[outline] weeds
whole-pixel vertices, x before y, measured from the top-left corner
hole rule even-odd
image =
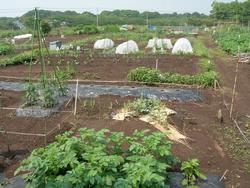
[[[132,102],[130,102],[125,104],[124,107],[126,109],[129,111],[134,111],[137,115],[147,114],[155,110],[162,108],[164,105],[162,104],[160,100],[152,99],[151,99],[140,98]]]
[[[64,81],[72,78],[76,75],[76,71],[74,66],[73,63],[68,62],[67,65],[67,67],[63,70],[58,67],[57,66],[57,70],[51,75],[52,77],[56,76],[59,80]]]
[[[84,100],[83,105],[83,107],[82,105],[84,111],[86,112],[88,116],[94,115],[96,112],[96,102],[94,98],[92,98]]]
[[[96,73],[86,72],[84,73],[82,73],[82,79],[87,80],[94,80],[92,79],[96,80],[94,79],[100,79],[100,77],[98,77]]]
[[[202,57],[206,57],[206,58],[210,57],[209,51],[205,46],[203,42],[198,39],[194,39],[193,42],[194,53],[198,56]]]

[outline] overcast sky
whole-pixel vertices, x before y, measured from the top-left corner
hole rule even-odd
[[[176,12],[180,13],[189,12],[195,12],[195,11],[208,14],[210,11],[213,0],[1,0],[2,2],[0,8],[0,17],[8,16],[9,17],[14,17],[19,16],[32,9],[35,7],[40,7],[41,9],[58,10],[64,11],[67,10],[74,10],[78,12],[89,11],[96,13],[98,11],[104,10],[123,9],[130,9],[142,11],[148,10],[149,11],[158,11],[164,13],[169,13]],[[228,2],[232,0],[222,0]]]

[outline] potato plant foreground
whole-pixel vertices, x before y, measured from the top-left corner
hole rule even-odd
[[[169,187],[168,180],[168,172],[174,165],[179,164],[179,160],[172,154],[172,142],[168,141],[162,133],[156,132],[151,133],[147,130],[143,131],[135,131],[132,136],[126,136],[121,132],[111,132],[106,129],[96,131],[92,129],[82,128],[75,132],[67,132],[56,137],[56,141],[44,148],[35,149],[27,159],[23,161],[21,166],[17,169],[16,174],[23,172],[29,172],[24,176],[28,187],[36,188],[45,187],[68,187],[106,187],[125,188],[148,187]],[[199,166],[194,167],[198,169]]]

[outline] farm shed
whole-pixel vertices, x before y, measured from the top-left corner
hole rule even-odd
[[[52,50],[56,50],[61,49],[62,45],[62,41],[52,41],[54,42],[50,42],[49,49]]]
[[[193,49],[191,44],[189,40],[185,38],[181,38],[179,39],[178,39],[173,48],[172,53],[172,54],[185,53],[183,54],[189,53],[193,53]]]
[[[116,50],[116,54],[130,54],[135,53],[139,51],[139,48],[136,42],[132,40],[130,40],[128,41],[123,43],[118,46],[117,46]]]

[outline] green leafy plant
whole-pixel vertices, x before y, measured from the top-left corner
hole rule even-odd
[[[136,117],[142,115],[149,115],[150,118],[152,118],[152,120],[156,122],[165,128],[167,128],[168,124],[168,116],[166,113],[165,109],[166,107],[164,103],[157,99],[150,99],[144,98],[140,98],[138,99],[124,104],[124,109],[129,112],[130,112]]]
[[[42,106],[45,108],[50,108],[54,107],[57,103],[57,102],[54,96],[55,94],[53,88],[50,84],[46,84],[44,88],[42,88],[42,96],[41,94]]]
[[[26,105],[29,106],[37,105],[38,103],[39,97],[37,89],[33,83],[29,82],[27,85],[26,91],[25,95]]]
[[[155,69],[146,68],[142,67],[140,67],[135,69],[134,69],[129,72],[128,75],[128,79],[131,81],[145,82],[150,84],[154,83],[158,83],[162,82],[161,72]]]
[[[87,64],[93,61],[94,57],[93,51],[89,50],[88,52],[87,50],[86,56],[83,63],[86,64]]]
[[[227,27],[223,27],[217,30],[213,33],[213,37],[214,39],[223,50],[230,54],[236,55],[238,52],[238,46],[240,47],[240,51],[241,53],[245,53],[250,52],[250,34],[248,30],[243,28],[239,26],[230,26],[232,27],[225,26]]]
[[[3,43],[1,44],[0,45],[0,55],[6,55],[11,53],[12,51],[13,53],[13,45],[7,43]]]
[[[188,188],[195,188],[198,187],[194,185],[196,184],[198,178],[205,180],[206,178],[207,177],[203,174],[201,172],[199,168],[199,161],[197,159],[193,159],[182,163],[181,170],[184,176],[184,179],[182,181],[182,185],[183,185]]]
[[[58,88],[56,84],[56,87],[54,81],[49,80],[46,74],[45,74],[41,76],[39,83],[37,86],[39,88],[37,89],[39,92],[39,104],[41,107],[48,108],[53,108],[57,103],[58,102],[56,97],[58,92]]]
[[[65,69],[60,69],[57,65],[57,69],[52,73],[52,77],[56,76],[56,77],[62,81],[63,81],[73,78],[73,76],[77,75],[76,74],[76,70],[73,63],[69,62],[67,62],[67,65]]]
[[[182,75],[178,73],[173,73],[165,72],[167,73],[162,73],[158,70],[152,69],[151,68],[139,67],[130,71],[128,75],[128,80],[133,81],[143,82],[151,84],[156,83],[170,83],[179,84],[196,85],[200,85],[204,87],[206,87],[213,86],[214,82],[214,81],[218,79],[218,74],[214,71],[213,64],[210,63],[212,62],[207,61],[203,61],[204,62],[201,62],[202,71],[204,72],[194,75]]]
[[[139,115],[143,114],[147,114],[154,110],[159,109],[163,106],[164,106],[160,100],[154,99],[138,98],[140,99],[134,100],[136,101],[129,102],[124,104],[124,108],[128,110],[129,111],[134,111]]]
[[[111,132],[105,129],[100,131],[85,128],[78,130],[75,134],[68,132],[60,136],[56,136],[56,141],[44,148],[35,149],[29,157],[23,161],[21,166],[17,169],[16,174],[23,172],[30,172],[24,176],[28,187],[36,188],[43,187],[111,187],[117,188],[126,187],[126,188],[139,187],[147,188],[152,187],[158,188],[163,187],[169,187],[167,180],[167,171],[176,161],[172,153],[172,143],[165,138],[165,135],[156,132],[150,134],[146,131],[140,132],[136,130],[132,136],[126,136],[121,132]]]

